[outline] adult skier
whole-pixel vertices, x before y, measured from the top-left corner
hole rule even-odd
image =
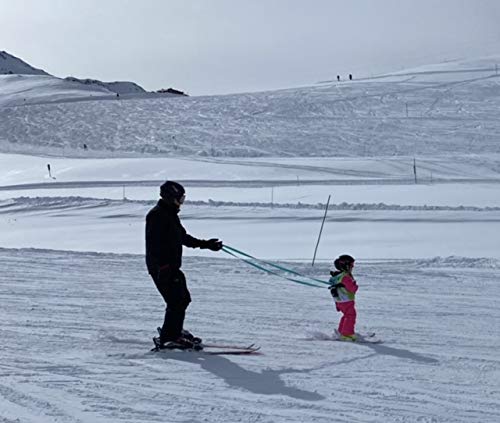
[[[222,250],[223,242],[216,238],[206,240],[198,239],[188,234],[181,223],[178,214],[185,198],[185,190],[181,184],[173,181],[166,181],[160,188],[160,199],[155,207],[150,210],[146,217],[146,262],[148,271],[166,304],[166,311],[159,341],[161,348],[177,348],[184,349],[191,348],[202,341],[183,329],[185,313],[191,299],[184,274],[181,270],[183,245],[192,248],[209,249],[213,251]]]

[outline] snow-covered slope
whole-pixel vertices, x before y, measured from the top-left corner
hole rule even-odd
[[[90,79],[80,79],[72,77],[61,79],[50,75],[44,71],[33,67],[22,60],[2,50],[0,54],[0,107],[59,102],[69,102],[77,100],[90,100],[97,97],[109,99],[114,98],[118,94],[128,96],[147,93],[144,89],[135,83],[126,81],[106,82]]]
[[[217,156],[276,156],[283,157],[326,156],[339,157],[374,156],[433,156],[445,154],[488,154],[500,152],[500,123],[497,112],[500,108],[500,77],[492,66],[479,68],[471,62],[469,70],[449,63],[445,69],[411,72],[387,78],[328,84],[278,91],[223,96],[162,98],[156,97],[124,102],[89,101],[77,103],[33,106],[29,108],[0,108],[0,151],[47,152],[67,155],[85,142],[90,149],[104,152],[110,156],[124,152],[142,154]]]
[[[102,87],[96,86],[87,86],[83,84],[67,81],[48,75],[19,75],[0,75],[0,109],[5,106],[24,106],[41,103],[47,103],[83,99],[91,99],[97,97],[114,97],[115,94]],[[5,134],[0,134],[0,139],[5,139]],[[6,116],[1,116],[0,119],[6,119]]]
[[[14,74],[37,75],[50,75],[41,69],[37,69],[20,59],[10,54],[5,51],[0,51],[0,74]]]
[[[68,77],[64,79],[72,82],[76,82],[94,87],[101,87],[118,94],[124,94],[145,93],[146,91],[141,87],[137,84],[133,82],[125,81],[105,82],[93,79],[81,79],[74,77]]]

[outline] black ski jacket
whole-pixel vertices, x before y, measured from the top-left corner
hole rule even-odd
[[[195,238],[188,234],[182,225],[178,216],[179,210],[174,204],[170,204],[160,199],[155,207],[149,211],[146,217],[146,263],[149,273],[153,275],[158,275],[159,269],[168,266],[173,269],[180,269],[182,262],[182,245],[192,248],[206,248],[207,241]]]

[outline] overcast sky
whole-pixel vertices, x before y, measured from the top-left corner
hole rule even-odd
[[[165,0],[0,0],[0,48],[56,76],[90,77],[105,80],[133,80],[149,90],[172,87],[187,91],[193,95],[253,91],[310,84],[342,74],[367,75],[459,58],[471,58],[500,52],[500,0]]]

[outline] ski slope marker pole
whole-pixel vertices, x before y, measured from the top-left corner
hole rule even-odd
[[[330,200],[331,196],[332,195],[329,195],[326,206],[325,211],[325,212],[321,226],[317,242],[315,249],[313,258],[312,262],[312,266],[314,266],[315,259],[317,251],[322,233],[323,228],[324,224],[326,218]]]

